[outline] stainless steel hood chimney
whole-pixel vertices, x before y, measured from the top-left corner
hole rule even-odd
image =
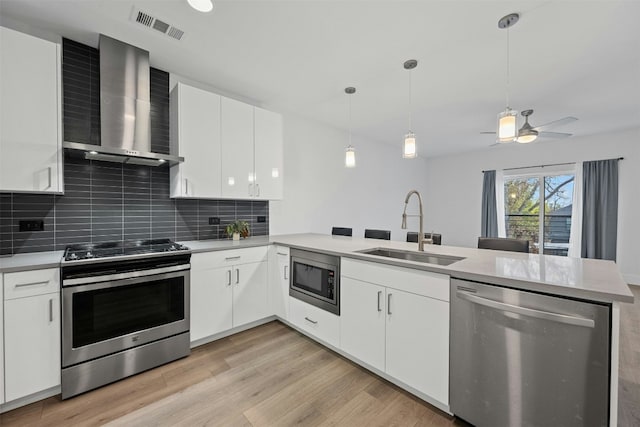
[[[104,161],[155,166],[176,164],[185,160],[181,157],[151,152],[150,109],[150,83],[149,52],[101,34],[99,41],[100,67],[101,146],[67,141],[63,143],[64,148],[85,151],[85,158]]]

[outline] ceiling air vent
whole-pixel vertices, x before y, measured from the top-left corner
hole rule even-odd
[[[134,8],[131,18],[132,20],[149,28],[157,31],[177,40],[181,40],[184,35],[184,31],[181,30],[164,21],[157,18],[141,10]]]

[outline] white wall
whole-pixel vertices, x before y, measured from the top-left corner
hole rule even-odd
[[[366,228],[390,229],[392,240],[405,240],[407,231],[400,228],[405,197],[409,190],[416,189],[423,194],[426,188],[426,159],[401,159],[401,141],[402,135],[398,135],[398,142],[395,146],[354,139],[352,143],[356,150],[357,168],[349,169],[344,167],[344,154],[348,141],[348,133],[291,115],[284,115],[284,200],[270,202],[270,234],[313,232],[330,234],[332,226],[352,227],[354,236],[362,237]],[[408,213],[418,213],[417,198],[413,197],[409,204]],[[408,219],[408,230],[418,230],[418,218]]]
[[[640,208],[640,128],[613,134],[571,138],[564,140],[549,140],[527,145],[501,146],[464,154],[428,159],[427,164],[427,198],[438,202],[426,204],[426,224],[443,235],[443,243],[458,246],[475,247],[480,233],[482,170],[501,169],[555,163],[595,160],[624,157],[619,164],[619,204],[617,261],[626,280],[631,283],[640,284]]]

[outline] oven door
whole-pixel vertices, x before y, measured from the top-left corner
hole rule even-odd
[[[113,280],[62,288],[62,366],[66,367],[174,335],[189,331],[190,271],[187,269],[165,273],[139,276],[127,279]]]

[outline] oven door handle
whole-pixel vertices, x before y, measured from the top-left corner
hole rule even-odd
[[[183,264],[181,265],[145,270],[104,275],[70,279],[63,280],[62,285],[64,287],[98,283],[103,282],[150,276],[181,271],[190,269],[190,264]]]

